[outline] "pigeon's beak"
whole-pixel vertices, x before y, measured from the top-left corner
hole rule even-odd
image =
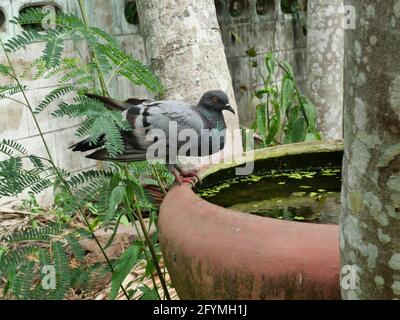
[[[235,112],[233,108],[232,108],[230,104],[226,104],[223,109],[224,110],[230,111],[231,113],[235,114]]]

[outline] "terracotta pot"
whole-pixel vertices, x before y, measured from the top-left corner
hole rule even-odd
[[[229,210],[212,204],[198,197],[192,190],[189,184],[173,187],[162,203],[159,220],[160,241],[164,257],[173,283],[181,299],[340,299],[339,274],[339,234],[337,225],[324,225],[285,221],[266,218]],[[268,149],[260,151],[256,154],[256,163],[265,161],[263,165],[286,162],[294,168],[294,158],[301,157],[303,168],[310,168],[323,158],[326,164],[334,158],[340,162],[342,146],[337,142],[323,143],[301,144]],[[202,175],[206,176],[230,169],[226,166],[207,170]],[[307,159],[316,159],[304,164],[303,155],[308,155]]]

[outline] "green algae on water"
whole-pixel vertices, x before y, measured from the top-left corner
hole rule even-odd
[[[314,171],[294,171],[280,172],[273,170],[260,175],[254,175],[243,177],[236,177],[215,186],[198,190],[198,194],[203,198],[212,203],[228,208],[257,215],[274,218],[304,222],[333,223],[338,223],[338,215],[340,211],[340,186],[341,170],[337,168],[325,168]]]

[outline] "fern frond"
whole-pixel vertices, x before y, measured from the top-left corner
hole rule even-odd
[[[112,175],[112,172],[108,171],[91,170],[87,170],[79,173],[71,177],[67,181],[67,182],[71,188],[74,188],[80,185],[86,184],[95,179],[101,178],[104,177],[108,177]]]
[[[119,127],[114,121],[110,121],[105,117],[100,117],[94,120],[93,127],[90,133],[92,142],[96,141],[95,139],[103,135],[105,141],[104,145],[108,152],[111,157],[115,157],[120,154],[124,153],[124,144]]]
[[[9,40],[4,44],[6,51],[6,52],[11,53],[16,51],[27,46],[32,43],[44,40],[44,36],[38,32],[33,30],[24,31],[21,34],[16,36]]]
[[[40,248],[38,254],[39,258],[39,262],[41,266],[47,266],[52,264],[52,262],[50,254],[47,248]]]
[[[35,264],[32,260],[26,264],[26,265],[22,266],[13,282],[13,292],[17,299],[24,300],[31,300],[31,291],[33,287],[35,278]]]
[[[109,111],[102,103],[92,99],[86,98],[88,97],[78,95],[74,99],[75,104],[60,103],[57,110],[53,114],[53,116],[58,117],[64,117],[64,116],[72,118],[75,117],[85,117],[93,116],[97,117],[103,115]]]
[[[28,263],[29,259],[27,258],[38,253],[38,247],[34,246],[27,246],[25,247],[20,248],[13,250],[7,251],[2,257],[0,261],[0,265],[5,269],[13,267],[17,267],[24,264]]]
[[[22,78],[26,78],[28,73],[29,72],[36,67],[37,69],[34,75],[33,79],[36,80],[40,78],[46,71],[46,64],[42,59],[40,56],[40,58],[33,60],[24,70],[20,77]]]
[[[59,74],[63,74],[68,71],[73,70],[79,69],[79,64],[77,59],[75,58],[63,58],[60,63],[60,64],[54,67],[45,74],[44,76],[47,80]]]
[[[113,36],[110,35],[106,32],[102,30],[97,27],[89,27],[89,31],[94,35],[105,41],[110,45],[116,47],[120,46]]]
[[[93,124],[95,120],[95,117],[87,117],[87,119],[83,121],[77,129],[76,135],[79,137],[83,137],[90,134],[91,130],[92,130]]]
[[[74,235],[70,234],[65,238],[68,240],[68,243],[73,254],[78,261],[82,261],[85,255],[85,252],[81,245],[80,246],[79,242]]]
[[[46,179],[42,179],[34,183],[29,187],[32,192],[36,194],[38,194],[43,191],[52,186],[54,181]]]
[[[62,299],[67,291],[69,287],[69,270],[67,253],[63,247],[63,244],[59,242],[53,242],[51,246],[51,252],[53,260],[54,267],[56,272],[56,290],[53,295],[54,299]]]
[[[59,223],[57,224],[53,224],[48,226],[37,228],[30,228],[16,233],[5,238],[4,241],[8,243],[18,242],[25,241],[48,241],[52,237],[61,233],[66,229],[66,226]]]
[[[40,158],[34,155],[29,155],[27,156],[30,161],[36,170],[38,170],[38,172],[42,172],[43,170],[47,169],[47,168],[43,162],[44,161]]]
[[[16,151],[21,154],[23,155],[27,155],[28,154],[27,149],[18,142],[14,140],[6,139],[5,139],[0,142],[0,152],[3,152],[9,155],[12,155],[14,151]],[[3,150],[9,150],[7,151],[1,151]]]
[[[96,49],[113,62],[113,64],[120,67],[116,71],[116,73],[126,78],[134,84],[139,85],[143,85],[152,92],[156,92],[157,93],[162,91],[162,85],[154,74],[140,61],[135,59],[131,56],[115,46],[107,45],[98,45]]]
[[[11,23],[23,26],[24,25],[34,24],[41,23],[43,20],[46,14],[42,10],[42,8],[30,8],[21,12],[20,12],[19,16],[15,17],[13,17],[10,21]]]
[[[11,157],[6,160],[0,161],[0,195],[10,196],[17,194],[23,190],[23,187],[19,178],[20,171],[22,170],[22,159],[17,157]]]
[[[48,30],[46,34],[46,44],[45,48],[43,52],[42,59],[46,64],[47,66],[52,68],[56,67],[61,64],[61,59],[64,49],[64,37],[65,35],[63,31],[56,29],[54,30]]]
[[[76,85],[80,85],[87,84],[93,82],[93,76],[90,74],[88,72],[85,68],[82,68],[78,69],[74,69],[64,74],[64,75],[59,81],[59,83],[63,84],[72,82]]]
[[[87,117],[76,131],[79,137],[89,135],[92,143],[96,143],[100,136],[104,136],[105,146],[110,155],[114,157],[124,151],[124,146],[121,134],[121,131],[126,131],[130,129],[129,123],[123,119],[120,113],[108,110],[102,103],[82,96],[78,96],[73,100],[78,103],[70,105],[63,103],[60,104],[58,109],[52,114],[57,117],[63,116],[74,117]]]
[[[22,86],[22,90],[21,89],[19,85],[9,84],[5,84],[7,85],[0,85],[0,98],[4,98],[8,96],[11,96],[15,94],[19,93],[23,90],[27,89],[26,88],[26,86]]]
[[[34,112],[37,114],[41,112],[47,108],[50,104],[51,103],[56,100],[70,92],[74,90],[75,87],[72,85],[64,85],[66,86],[59,87],[53,90],[45,96],[45,97],[41,102],[35,109]]]
[[[79,17],[73,14],[69,14],[63,13],[58,15],[57,16],[57,24],[62,27],[69,30],[76,30],[82,32],[84,32],[81,30],[87,29],[87,28],[85,24]]]

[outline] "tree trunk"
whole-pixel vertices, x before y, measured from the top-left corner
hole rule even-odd
[[[344,40],[343,23],[343,0],[310,0],[308,5],[307,20],[307,32],[308,36],[307,53],[308,79],[308,91],[309,97],[316,106],[318,115],[318,128],[322,134],[326,139],[342,139],[343,123],[343,70],[344,48],[343,44]]]
[[[195,104],[199,101],[202,94],[209,90],[219,89],[224,91],[228,94],[230,102],[236,112],[236,116],[226,113],[225,118],[228,128],[239,128],[239,123],[237,115],[237,109],[233,89],[217,19],[214,1],[210,0],[195,1],[191,0],[137,0],[137,4],[141,31],[145,41],[146,53],[152,68],[161,80],[166,90],[167,99],[183,100]],[[241,144],[240,139],[234,143],[235,151],[241,152]],[[232,141],[228,140],[229,148],[233,150]]]
[[[342,294],[344,299],[400,299],[400,107],[400,65],[399,61],[400,43],[400,2],[396,0],[377,1],[373,0],[349,0],[348,3],[356,8],[356,30],[346,30],[345,95],[345,151],[342,196],[341,236]],[[351,270],[355,271],[357,281],[351,286],[347,273]]]

